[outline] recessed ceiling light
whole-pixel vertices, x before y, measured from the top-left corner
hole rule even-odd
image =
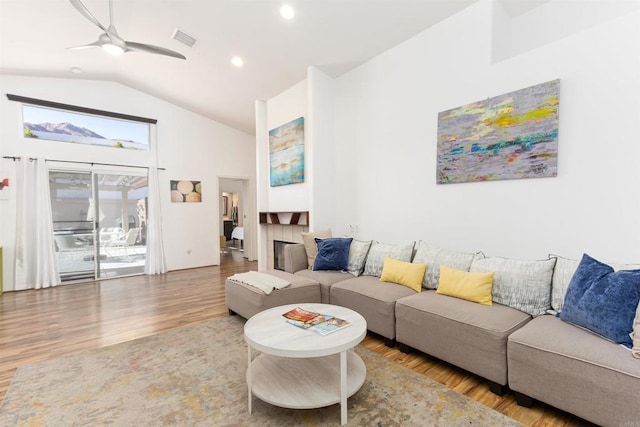
[[[75,74],[81,74],[83,72],[82,68],[73,66],[69,70],[69,72]]]
[[[235,66],[239,68],[243,67],[244,63],[243,59],[242,58],[238,56],[233,56],[235,57],[231,58],[231,63]]]
[[[289,20],[293,19],[295,16],[295,11],[291,5],[287,4],[284,4],[280,9],[280,13],[283,18]]]

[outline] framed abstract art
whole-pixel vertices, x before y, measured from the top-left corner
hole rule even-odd
[[[557,177],[559,87],[561,83],[558,79],[438,113],[437,166],[437,183],[441,184],[546,177]]]

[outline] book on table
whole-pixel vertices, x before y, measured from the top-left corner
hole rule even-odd
[[[301,307],[297,307],[283,314],[287,322],[295,326],[305,329],[311,330],[320,334],[321,335],[326,335],[351,325],[348,321],[331,315],[314,312],[303,309]]]

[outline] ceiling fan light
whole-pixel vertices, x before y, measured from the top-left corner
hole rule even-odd
[[[280,9],[280,13],[283,18],[287,20],[292,20],[295,16],[295,12],[294,8],[290,5],[288,4],[284,4]]]
[[[123,48],[114,44],[110,43],[103,43],[101,47],[107,52],[110,54],[115,55],[120,55],[124,53],[125,52]]]

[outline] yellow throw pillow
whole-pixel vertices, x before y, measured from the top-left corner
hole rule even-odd
[[[443,265],[441,265],[438,287],[436,293],[451,296],[486,305],[492,305],[492,289],[494,272],[469,272],[457,270]]]
[[[406,262],[387,257],[384,260],[383,268],[380,280],[386,282],[396,283],[411,288],[417,292],[421,292],[422,286],[422,282],[426,268],[426,264],[422,263],[414,263]]]

